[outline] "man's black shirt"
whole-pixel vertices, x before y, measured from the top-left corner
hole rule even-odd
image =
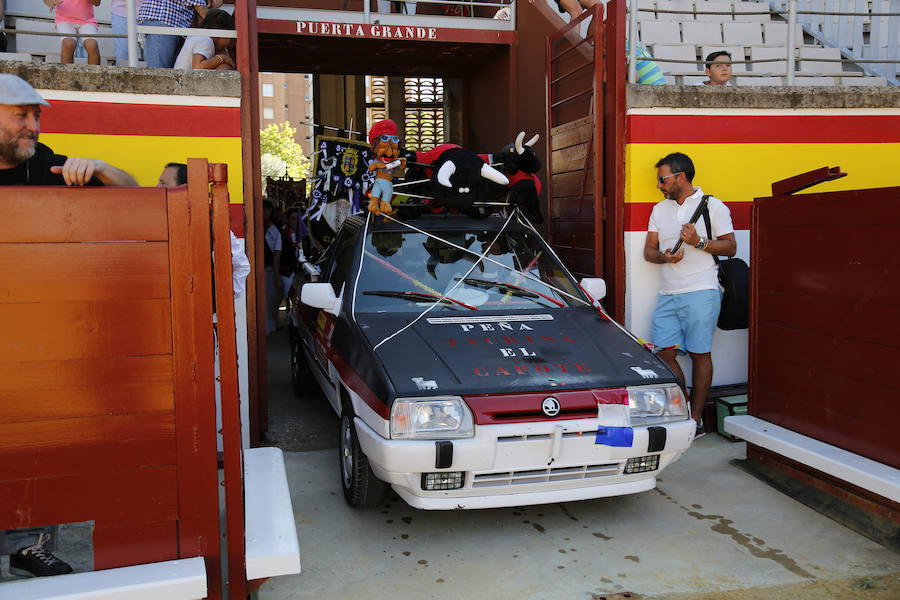
[[[62,175],[53,173],[49,170],[53,166],[62,166],[67,160],[66,156],[54,154],[50,148],[43,144],[38,142],[34,156],[16,167],[9,169],[0,169],[0,185],[65,185],[65,181]],[[94,175],[88,185],[102,185],[101,181]]]

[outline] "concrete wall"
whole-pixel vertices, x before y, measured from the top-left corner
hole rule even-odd
[[[738,256],[749,262],[750,209],[754,198],[771,195],[771,183],[822,166],[840,166],[849,176],[810,189],[819,192],[897,185],[896,159],[900,154],[900,89],[806,88],[704,88],[665,86],[630,86],[627,92],[625,222],[626,285],[626,325],[639,336],[650,339],[651,320],[660,281],[660,266],[645,262],[642,255],[649,214],[654,204],[662,198],[655,185],[655,161],[673,151],[688,153],[696,165],[695,185],[724,201],[731,208],[738,246]],[[717,330],[713,343],[714,386],[747,381],[748,330],[728,331]]]

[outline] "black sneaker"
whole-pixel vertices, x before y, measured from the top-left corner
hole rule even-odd
[[[20,550],[10,555],[9,560],[10,572],[19,575],[39,577],[62,575],[70,573],[74,570],[69,564],[54,556],[50,551],[43,548],[50,538],[50,534],[41,534],[38,543]]]
[[[705,426],[701,423],[696,426],[695,436],[694,440],[698,439],[706,435]]]

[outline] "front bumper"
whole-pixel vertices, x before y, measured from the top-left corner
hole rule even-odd
[[[453,440],[452,465],[444,470],[435,468],[435,442],[427,440],[386,440],[357,417],[355,421],[360,444],[376,476],[389,483],[406,502],[416,508],[438,510],[501,507],[569,501],[622,495],[645,491],[655,487],[656,475],[679,457],[692,443],[696,425],[690,420],[656,425],[666,430],[666,443],[659,452],[648,452],[650,436],[647,426],[633,427],[633,444],[629,447],[614,447],[594,443],[599,423],[597,419],[586,419],[476,426],[475,438]],[[427,491],[420,486],[422,473],[461,471],[465,473],[463,487],[455,490]],[[624,474],[627,459],[649,455],[659,455],[659,468],[649,472]]]

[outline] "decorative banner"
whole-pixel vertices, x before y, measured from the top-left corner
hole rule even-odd
[[[328,204],[343,199],[349,202],[351,215],[359,212],[364,204],[365,195],[371,187],[374,180],[374,174],[368,171],[368,165],[374,158],[369,144],[362,141],[336,137],[317,136],[317,153],[315,157],[316,178],[306,214],[311,220],[320,220]]]

